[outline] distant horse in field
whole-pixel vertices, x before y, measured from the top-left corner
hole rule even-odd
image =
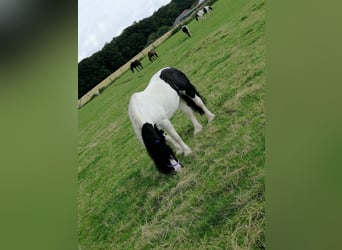
[[[185,25],[184,24],[181,28],[182,31],[187,35],[189,36],[187,37],[191,37],[191,34],[189,28]]]
[[[143,67],[139,59],[134,60],[136,61],[131,62],[130,68],[132,72],[133,73],[134,73],[134,69],[136,69],[138,71],[142,69],[143,69]]]
[[[159,57],[155,50],[153,49],[151,49],[148,53],[148,57],[151,62],[155,59]]]
[[[203,10],[207,12],[206,13],[210,14],[209,13],[214,10],[213,9],[211,6],[210,6],[208,5],[204,7]]]
[[[204,19],[204,15],[208,13],[208,14],[213,10],[211,6],[208,5],[204,7],[204,8],[197,12],[197,13],[195,17],[196,21],[198,21],[200,19],[204,20],[202,19]]]
[[[131,97],[129,102],[128,113],[136,135],[141,143],[144,145],[149,155],[154,162],[158,170],[163,173],[168,173],[181,170],[181,166],[173,151],[166,142],[171,143],[176,150],[176,153],[182,153],[186,156],[193,152],[184,142],[178,134],[169,120],[177,110],[183,111],[191,121],[194,127],[194,136],[202,130],[202,126],[195,117],[194,111],[206,115],[209,123],[215,118],[214,114],[210,112],[203,102],[199,93],[189,80],[185,74],[177,69],[168,67],[160,70],[153,76],[146,88],[142,92],[134,93]],[[171,136],[164,134],[163,129],[167,130]]]

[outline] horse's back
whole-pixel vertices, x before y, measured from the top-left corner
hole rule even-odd
[[[129,114],[137,119],[153,123],[159,120],[164,119],[169,119],[175,112],[178,108],[180,99],[176,92],[170,87],[161,80],[156,79],[152,78],[149,84],[144,91],[133,94],[130,99],[129,108]]]
[[[149,83],[144,92],[145,94],[150,96],[151,99],[155,101],[161,103],[168,102],[168,99],[173,102],[176,102],[179,97],[177,93],[165,80],[160,77],[162,70],[160,70],[152,77]]]

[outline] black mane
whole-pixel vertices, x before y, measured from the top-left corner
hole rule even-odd
[[[163,173],[170,173],[174,171],[174,169],[171,165],[170,160],[173,159],[178,161],[175,155],[170,147],[166,143],[164,134],[163,130],[158,129],[156,125],[153,126],[149,123],[145,123],[142,128],[142,136],[144,144],[148,153],[154,162],[158,170]]]

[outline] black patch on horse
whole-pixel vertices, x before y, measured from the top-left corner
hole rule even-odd
[[[156,166],[159,171],[166,174],[170,173],[174,171],[174,169],[171,165],[170,160],[173,159],[178,161],[174,153],[170,147],[166,143],[164,134],[163,130],[158,129],[156,125],[153,126],[149,123],[145,123],[142,128],[142,135],[143,141],[148,153],[154,162]]]
[[[161,71],[160,78],[170,85],[178,94],[193,110],[199,112],[201,115],[205,113],[204,112],[202,108],[196,105],[196,103],[191,99],[195,97],[195,95],[196,95],[201,98],[201,96],[194,86],[191,83],[184,73],[175,68],[168,68]]]

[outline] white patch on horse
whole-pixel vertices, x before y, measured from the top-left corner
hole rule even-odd
[[[205,15],[210,13],[213,10],[211,6],[207,5],[197,12],[195,18],[197,22],[199,19],[203,20],[205,19]]]

